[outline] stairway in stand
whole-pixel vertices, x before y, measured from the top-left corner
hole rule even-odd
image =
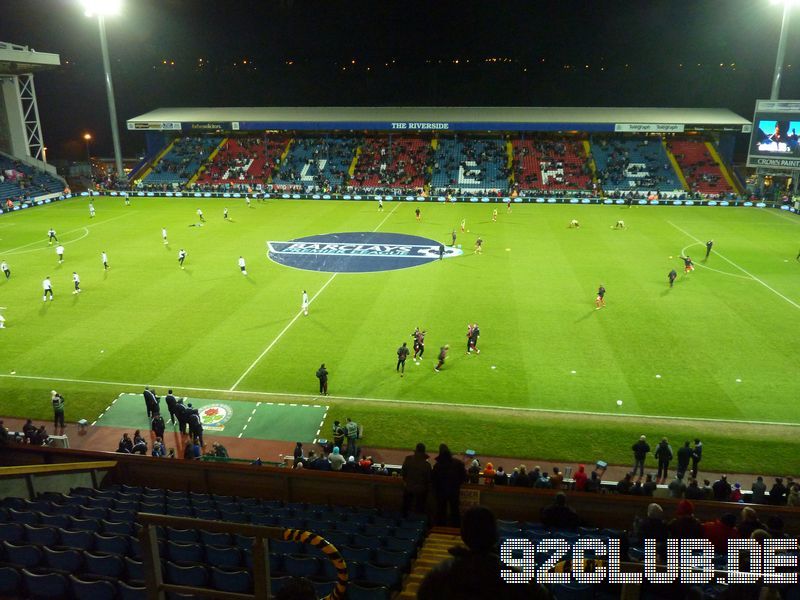
[[[415,600],[420,585],[426,574],[433,568],[444,560],[450,557],[448,549],[457,545],[463,545],[459,530],[455,528],[439,527],[434,527],[425,540],[422,547],[419,551],[417,558],[412,563],[411,571],[404,581],[402,590],[395,598],[395,600]]]

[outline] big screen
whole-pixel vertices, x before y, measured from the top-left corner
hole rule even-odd
[[[795,169],[800,167],[800,101],[786,100],[757,100],[748,155],[747,165],[753,167],[778,168],[783,169],[790,168]]]

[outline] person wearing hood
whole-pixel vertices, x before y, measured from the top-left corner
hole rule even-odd
[[[491,462],[488,462],[483,472],[484,482],[485,485],[492,486],[494,485],[494,479],[496,472]]]
[[[588,477],[585,471],[585,465],[579,463],[577,472],[573,476],[574,483],[574,487],[575,491],[585,491]]]
[[[425,444],[420,442],[416,445],[414,453],[405,457],[401,470],[401,474],[404,484],[402,511],[403,516],[407,517],[410,509],[419,514],[425,514],[428,494],[430,489],[432,468],[429,462]]]
[[[432,482],[436,500],[436,524],[441,525],[460,526],[460,514],[459,510],[461,485],[466,481],[467,476],[464,464],[453,457],[451,452],[446,444],[440,444],[439,453],[435,460],[435,464],[432,470]]]
[[[495,485],[508,485],[508,478],[507,474],[502,466],[497,467],[495,475],[494,480]]]
[[[342,466],[341,472],[348,473],[358,473],[358,466],[355,461],[355,456],[349,456],[346,463]]]
[[[340,450],[338,446],[334,446],[332,453],[328,457],[331,467],[332,471],[341,471],[346,461],[344,457],[340,454]]]
[[[729,539],[735,539],[740,537],[738,530],[736,528],[736,516],[731,513],[725,513],[716,520],[703,523],[704,535],[714,546],[716,553],[721,554],[727,552],[728,542]]]
[[[669,537],[681,539],[701,539],[705,537],[705,533],[702,525],[698,519],[694,516],[694,506],[691,501],[683,499],[678,503],[676,511],[676,516],[669,524]]]

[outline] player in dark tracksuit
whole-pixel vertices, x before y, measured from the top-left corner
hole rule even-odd
[[[706,253],[705,258],[707,259],[709,256],[712,249],[714,243],[713,240],[710,240],[706,242]]]
[[[427,332],[416,329],[412,335],[415,339],[414,344],[414,359],[417,360],[417,358],[422,359],[424,352],[425,347],[424,344],[424,339]]]
[[[175,409],[175,415],[176,415],[180,433],[182,434],[186,433],[187,423],[188,418],[187,409],[183,402],[183,399],[179,399],[176,404]]]
[[[438,362],[434,369],[438,373],[444,364],[447,354],[448,349],[449,351],[449,344],[441,347],[438,357]]]
[[[324,395],[328,395],[327,388],[328,390],[328,372],[323,362],[317,371],[316,375],[319,380],[319,386],[320,394]]]
[[[599,309],[605,306],[605,302],[604,298],[606,291],[604,286],[600,285],[597,292],[596,301],[596,309]]]
[[[177,424],[176,409],[177,401],[171,389],[170,389],[166,395],[165,400],[173,427]]]
[[[480,336],[480,330],[477,324],[473,324],[470,328],[468,334],[468,345],[467,352],[470,353],[474,350],[477,355],[480,351],[477,347],[478,339]]]
[[[677,273],[673,268],[668,275],[668,278],[670,287],[673,287],[674,282],[677,276]]]
[[[397,353],[398,359],[397,364],[396,371],[400,372],[402,378],[404,375],[405,362],[410,350],[407,347],[407,343],[403,342],[401,347],[398,348]]]

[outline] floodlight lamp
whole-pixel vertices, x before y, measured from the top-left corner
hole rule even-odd
[[[111,16],[119,14],[121,12],[122,2],[121,0],[80,0],[87,17],[98,16]]]
[[[86,132],[83,136],[83,139],[87,141],[91,140],[92,138],[91,134],[87,133]]]

